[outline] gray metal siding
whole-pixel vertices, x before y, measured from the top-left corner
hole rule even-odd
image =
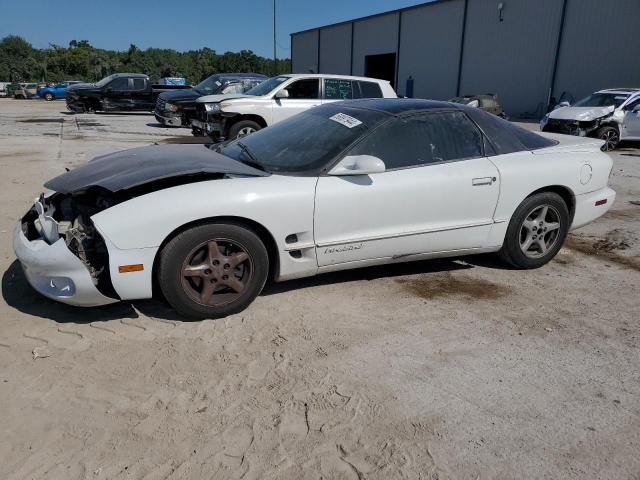
[[[300,34],[293,35],[291,43],[292,51],[292,73],[318,73],[318,33],[315,29],[314,31],[305,32]]]
[[[464,0],[452,0],[450,1],[421,7],[402,14],[400,50],[397,93],[406,95],[406,80],[411,75],[414,80],[414,98],[448,99],[456,95],[459,54],[461,42]]]
[[[554,95],[558,100],[563,92],[568,92],[577,100],[597,90],[605,88],[640,87],[640,0],[567,0],[567,10],[554,91]]]
[[[546,105],[549,92],[562,6],[562,2],[558,0],[509,0],[504,2],[503,21],[499,21],[498,3],[494,0],[470,0],[468,4],[467,21],[462,67],[461,94],[497,93],[506,112],[511,115],[521,115],[527,112],[541,111]]]
[[[365,56],[375,54],[396,53],[398,30],[398,12],[389,14],[355,22],[354,27],[353,66],[353,75],[364,75],[365,71]]]
[[[351,70],[351,24],[344,24],[336,26],[320,29],[320,73],[327,73],[349,75]]]

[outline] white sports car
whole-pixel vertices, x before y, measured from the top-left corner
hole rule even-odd
[[[178,313],[191,318],[221,317],[244,309],[259,294],[268,278],[280,281],[370,265],[495,251],[519,269],[540,267],[557,255],[569,230],[583,226],[607,212],[616,195],[607,185],[613,161],[600,150],[601,140],[529,132],[481,110],[450,103],[408,99],[371,99],[321,105],[245,138],[217,146],[175,145],[144,147],[103,156],[44,184],[56,193],[41,196],[15,229],[14,246],[31,286],[45,296],[73,305],[90,306],[151,297],[157,287]]]

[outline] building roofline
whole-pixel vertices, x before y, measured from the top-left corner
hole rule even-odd
[[[387,15],[404,12],[423,7],[448,2],[455,0],[433,0],[406,7],[387,11],[356,18],[354,19],[328,24],[291,33],[290,36],[306,33],[337,26],[350,24],[356,22]]]

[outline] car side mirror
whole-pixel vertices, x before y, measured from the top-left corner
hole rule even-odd
[[[288,90],[284,89],[282,89],[277,92],[276,91],[275,97],[276,99],[289,98],[289,94]]]
[[[350,155],[345,157],[327,173],[330,175],[337,176],[365,175],[385,172],[386,168],[385,164],[380,158],[369,155]]]

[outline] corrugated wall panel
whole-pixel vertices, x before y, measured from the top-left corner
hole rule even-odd
[[[397,48],[398,26],[398,12],[354,22],[353,69],[353,75],[364,75],[365,65],[365,56],[376,54],[395,53]]]
[[[577,100],[599,89],[623,87],[640,87],[640,0],[568,0],[567,6],[564,31],[561,45],[554,92],[557,100],[563,92],[568,92]]]
[[[397,93],[406,95],[406,80],[411,75],[414,80],[414,98],[448,99],[456,95],[459,55],[461,41],[464,0],[453,0],[410,10],[402,14],[400,51]]]
[[[461,94],[498,93],[508,115],[517,116],[541,110],[546,104],[549,92],[561,14],[562,0],[507,0],[501,3],[494,0],[469,0],[462,69]],[[504,4],[503,21],[499,21],[498,3]]]
[[[291,38],[292,58],[292,73],[303,73],[318,72],[318,31],[314,30],[293,35]]]
[[[344,24],[321,29],[320,34],[320,73],[329,73],[334,74],[349,75],[351,70],[351,24]]]

